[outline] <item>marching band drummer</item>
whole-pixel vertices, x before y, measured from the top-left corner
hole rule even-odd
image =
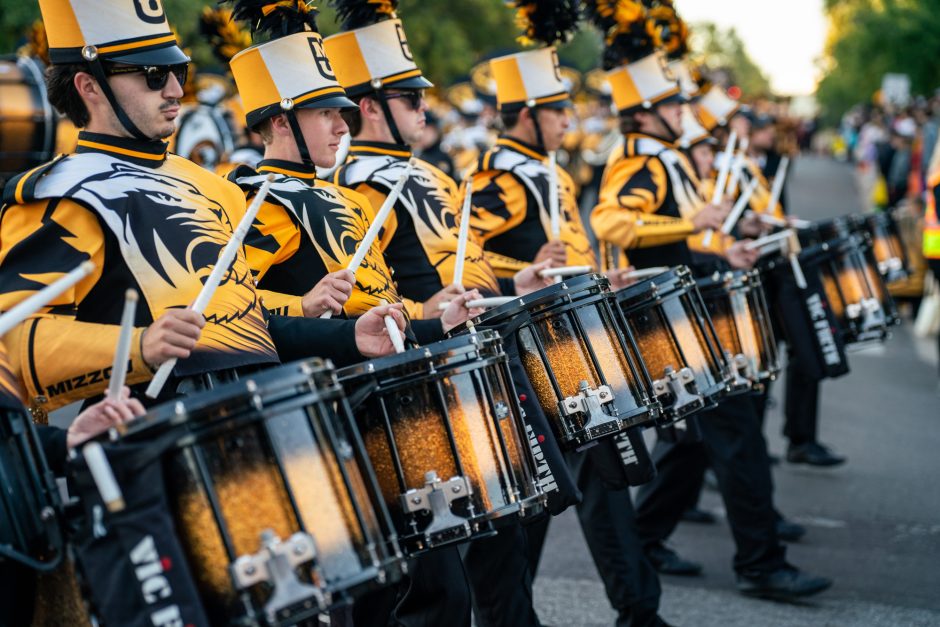
[[[699,197],[697,175],[676,144],[681,135],[682,99],[679,86],[664,74],[663,61],[655,49],[643,10],[609,15],[595,7],[593,17],[608,37],[605,58],[613,99],[620,115],[625,148],[613,154],[604,175],[599,203],[590,219],[609,263],[623,262],[622,252],[629,250],[630,259],[637,267],[688,265],[699,277],[729,267],[748,268],[756,261],[757,252],[716,233],[708,250],[694,232],[706,227],[720,229],[725,211]],[[716,473],[737,548],[734,563],[740,592],[751,595],[790,598],[818,593],[832,584],[828,579],[808,575],[785,563],[785,550],[776,535],[769,461],[752,403],[748,398],[732,397],[721,402],[717,409],[702,413],[699,421],[707,457]],[[685,481],[684,465],[700,463],[692,456],[684,455],[681,446],[659,447],[653,453],[659,475],[640,489],[637,498],[637,524],[651,561],[658,566],[696,567],[662,545],[697,494],[697,484]],[[645,224],[653,215],[657,219],[650,225]]]
[[[189,309],[244,211],[245,201],[238,187],[177,156],[167,154],[163,139],[173,132],[188,61],[170,31],[161,4],[107,2],[110,20],[100,21],[101,4],[83,0],[41,0],[40,5],[50,42],[49,99],[82,129],[76,154],[52,161],[13,179],[6,186],[0,224],[0,308],[6,308],[88,258],[95,262],[96,270],[52,303],[43,314],[27,320],[5,338],[13,365],[31,400],[50,409],[99,394],[108,383],[108,371],[119,330],[123,291],[135,286],[146,306],[138,308],[128,381],[131,385],[149,381],[155,368],[170,358],[181,359],[173,374],[196,389],[232,376],[233,371],[318,355],[343,363],[360,355],[386,354],[393,349],[381,314],[391,314],[401,327],[405,321],[398,304],[380,308],[356,321],[307,320],[272,316],[266,320],[243,255],[239,255],[202,316]],[[172,395],[176,386],[163,388]]]
[[[80,412],[67,429],[44,425],[35,426],[41,449],[50,469],[55,476],[63,476],[67,452],[80,444],[112,427],[144,414],[144,408],[138,400],[130,397],[130,389],[124,386],[120,399],[105,399]],[[29,568],[8,560],[0,559],[0,625],[28,625],[32,623],[35,594],[35,576]],[[19,381],[9,363],[5,346],[0,341],[0,407],[25,411],[26,398]]]
[[[597,269],[597,260],[580,219],[573,182],[565,170],[556,164],[558,204],[558,237],[553,236],[550,212],[551,182],[549,152],[559,149],[569,126],[570,95],[558,77],[558,55],[553,47],[544,47],[489,60],[496,87],[497,106],[504,131],[492,149],[480,156],[472,181],[472,228],[483,243],[485,254],[497,271],[517,271],[547,258],[557,265],[585,265]],[[661,592],[657,574],[646,559],[634,529],[634,513],[628,488],[613,489],[605,484],[595,460],[590,453],[570,453],[566,455],[584,499],[576,506],[580,525],[611,604],[618,614],[617,625],[648,625],[665,624],[657,614]],[[626,285],[629,268],[616,268],[607,273],[613,290]],[[541,528],[530,526],[529,541],[540,545],[549,524],[547,518]],[[539,18],[537,13],[528,17],[533,23]],[[540,33],[537,23],[530,31]]]
[[[377,207],[381,206],[412,155],[412,148],[423,136],[427,106],[423,91],[433,85],[423,77],[410,52],[400,20],[391,12],[394,4],[352,0],[334,2],[346,31],[325,39],[324,44],[339,82],[359,108],[344,114],[353,135],[348,160],[335,173],[334,182],[362,193]],[[412,319],[440,316],[439,303],[452,300],[465,289],[478,289],[484,296],[523,295],[550,284],[537,273],[551,264],[549,260],[516,273],[512,278],[497,278],[474,237],[468,238],[461,285],[454,284],[460,207],[456,182],[423,159],[418,161],[395,204],[381,235],[382,248],[400,294],[418,305],[409,309]],[[460,548],[462,562],[455,549],[442,548],[421,556],[409,573],[407,587],[394,610],[387,594],[373,595],[354,605],[356,625],[384,624],[391,612],[399,625],[451,625],[470,624],[469,584],[477,625],[539,625],[532,604],[530,572],[522,526],[516,523],[501,528],[495,537],[471,541]],[[559,468],[548,482],[559,496],[561,510],[580,496],[569,477],[563,477]],[[533,393],[519,394],[529,428],[539,410]],[[529,435],[530,440],[551,436],[543,416],[544,427]],[[523,383],[513,374],[518,393]],[[547,456],[549,442],[541,443],[542,451]]]
[[[367,198],[352,190],[317,180],[316,168],[333,168],[341,136],[349,130],[340,111],[357,108],[337,83],[316,28],[316,13],[304,4],[274,3],[272,11],[264,11],[259,4],[235,2],[234,18],[250,24],[256,35],[265,31],[274,37],[233,56],[231,69],[243,101],[247,104],[249,125],[261,135],[266,152],[256,168],[241,165],[228,176],[252,199],[269,173],[276,177],[245,241],[246,255],[266,308],[281,315],[315,318],[324,314],[358,316],[385,302],[396,303],[401,301],[377,241],[370,244],[363,265],[353,274],[347,267],[376,215]],[[442,339],[444,332],[466,321],[470,313],[463,303],[480,295],[472,290],[456,296],[440,320],[411,321],[420,344]]]

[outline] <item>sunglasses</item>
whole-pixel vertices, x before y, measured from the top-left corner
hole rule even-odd
[[[409,91],[385,93],[385,97],[387,100],[399,98],[404,99],[407,105],[413,110],[417,111],[420,107],[425,94],[424,90],[413,90]]]
[[[121,74],[143,73],[145,77],[147,86],[151,90],[156,91],[160,91],[164,89],[171,73],[175,76],[180,86],[184,85],[187,79],[189,66],[186,64],[176,64],[178,65],[160,66],[134,66],[112,67],[107,72],[109,76]]]

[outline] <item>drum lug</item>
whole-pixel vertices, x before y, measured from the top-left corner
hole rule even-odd
[[[313,539],[310,535],[303,532],[294,533],[284,542],[269,528],[261,533],[261,550],[253,555],[243,555],[236,559],[230,567],[232,578],[237,589],[242,590],[261,582],[268,582],[274,589],[265,606],[265,611],[269,617],[297,604],[314,599],[319,607],[325,607],[327,600],[322,592],[317,587],[300,581],[294,571],[296,567],[315,559],[316,551]]]
[[[744,354],[739,353],[732,356],[728,355],[728,361],[732,379],[731,383],[733,387],[745,387],[750,386],[752,381],[756,377],[752,376],[750,363],[748,359]]]
[[[463,476],[455,476],[446,481],[442,481],[434,470],[425,473],[425,486],[417,489],[410,489],[400,496],[402,507],[405,513],[412,514],[422,511],[430,512],[432,519],[431,523],[423,532],[426,539],[429,544],[433,535],[440,531],[448,530],[457,527],[463,526],[469,536],[470,529],[467,521],[453,514],[450,510],[451,503],[459,498],[469,497],[472,493],[472,487],[469,481]]]
[[[665,366],[664,377],[653,382],[653,389],[656,397],[671,396],[675,400],[666,408],[677,414],[683,414],[685,409],[697,409],[704,405],[702,397],[695,392],[695,377],[693,371],[686,366],[677,372],[670,366]]]
[[[589,427],[592,423],[609,421],[609,417],[604,413],[601,406],[610,403],[614,400],[614,396],[609,387],[604,384],[595,389],[590,388],[587,381],[581,380],[579,387],[579,393],[568,397],[558,404],[562,416],[569,416],[579,413],[583,414],[586,420],[581,429]]]

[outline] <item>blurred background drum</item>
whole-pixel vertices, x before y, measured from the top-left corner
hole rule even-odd
[[[56,144],[57,115],[48,101],[43,75],[44,69],[42,63],[35,58],[23,56],[0,56],[0,182],[49,160],[53,157]]]

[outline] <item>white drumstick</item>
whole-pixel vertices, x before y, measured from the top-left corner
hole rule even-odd
[[[121,328],[113,363],[107,397],[112,400],[119,400],[126,376],[128,359],[130,354],[131,339],[133,334],[138,295],[137,291],[133,289],[127,289],[125,296],[125,302],[121,320]]]
[[[722,226],[721,231],[727,235],[731,232],[745,209],[759,182],[758,178],[754,178],[749,183],[740,196]]]
[[[783,219],[764,213],[756,213],[757,217],[763,222],[768,225],[788,228],[794,228],[802,230],[812,227],[812,223],[806,220],[793,217],[787,219]]]
[[[649,268],[634,270],[626,274],[628,279],[643,279],[661,274],[669,270],[669,267],[653,267]]]
[[[86,261],[59,279],[14,306],[7,312],[0,317],[0,338],[27,318],[38,311],[56,297],[60,295],[94,270],[95,264],[90,261]]]
[[[204,312],[225,274],[234,261],[244,239],[269,191],[271,185],[275,179],[274,174],[269,174],[260,188],[220,255],[208,278],[190,309],[200,314]],[[151,398],[157,398],[177,362],[177,358],[172,358],[162,363],[146,391],[146,395]]]
[[[99,493],[109,512],[117,512],[123,510],[125,506],[123,496],[100,442],[91,441],[82,448],[82,453]]]
[[[764,248],[770,245],[789,238],[790,236],[790,230],[786,230],[759,238],[750,242],[745,245],[745,250],[753,250],[759,248]]]
[[[374,242],[398,199],[407,180],[410,176],[416,161],[411,158],[397,181],[386,198],[369,227],[347,267],[355,276],[369,250]],[[333,316],[332,311],[327,311],[319,317],[327,320]]]
[[[745,136],[740,143],[739,149],[733,163],[732,168],[730,181],[727,187],[727,192],[732,195],[735,194],[746,163],[746,152],[750,141]]]
[[[471,200],[472,196],[472,176],[468,176],[465,181],[465,195],[461,212],[453,280],[453,285],[462,286],[462,279],[465,260],[467,240],[469,236],[469,229],[470,215],[472,204]]]
[[[568,266],[553,268],[548,268],[540,271],[539,273],[541,277],[546,278],[552,277],[573,276],[585,274],[589,273],[593,271],[593,267],[588,265],[582,265],[580,266]]]
[[[488,298],[473,299],[466,302],[465,305],[468,309],[477,308],[491,308],[500,306],[512,301],[516,300],[516,297],[486,297]],[[439,310],[445,310],[450,304],[450,302],[444,302],[439,304]]]
[[[773,212],[776,208],[780,198],[787,173],[789,162],[789,158],[784,156],[781,160],[775,177],[772,186],[770,199],[767,210],[769,212]]]
[[[393,316],[389,315],[385,315],[383,319],[388,333],[397,354],[405,351],[404,341],[401,333]],[[380,306],[387,304],[386,299],[380,299],[379,302]]]
[[[730,134],[717,177],[711,203],[713,205],[719,205],[724,195],[730,169],[732,164],[737,136],[736,131],[732,130]],[[707,249],[711,244],[713,236],[713,230],[708,228],[703,238],[703,244]]]
[[[550,223],[550,227],[552,239],[556,240],[560,239],[559,189],[558,188],[557,168],[556,166],[557,160],[555,151],[549,151],[548,156],[549,209]]]
[[[790,236],[787,240],[787,245],[789,249],[789,260],[797,285],[801,289],[806,289],[808,285],[805,278],[798,256],[801,250],[801,245],[795,230],[790,230]]]

